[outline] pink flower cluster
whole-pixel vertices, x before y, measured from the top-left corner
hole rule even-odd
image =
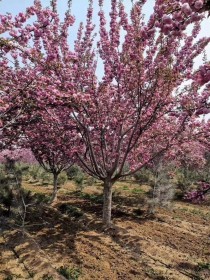
[[[210,183],[204,182],[200,182],[199,187],[195,190],[191,191],[186,194],[185,193],[184,199],[190,201],[197,203],[199,203],[205,200],[206,196],[210,191]]]
[[[18,148],[20,149],[15,149],[11,150],[7,149],[3,150],[0,154],[0,163],[5,163],[7,158],[12,159],[18,162],[22,162],[24,163],[31,164],[36,163],[36,160],[33,154],[30,149],[26,149],[22,148],[23,149]]]

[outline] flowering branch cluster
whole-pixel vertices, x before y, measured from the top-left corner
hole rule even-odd
[[[199,187],[195,190],[191,191],[186,194],[185,193],[184,199],[190,201],[192,201],[196,203],[199,203],[205,200],[206,196],[210,191],[210,183],[204,182],[200,182]]]

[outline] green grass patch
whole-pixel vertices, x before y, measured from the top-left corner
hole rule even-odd
[[[131,192],[134,194],[145,194],[145,191],[140,188],[134,188],[134,190],[133,188]]]
[[[121,190],[125,191],[129,190],[129,187],[127,186],[123,186],[122,185]]]

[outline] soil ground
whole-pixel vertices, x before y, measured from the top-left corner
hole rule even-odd
[[[6,218],[2,216],[0,230],[0,280],[25,279],[50,280],[54,279],[109,280],[136,280],[163,279],[186,280],[191,279],[210,280],[210,204],[200,205],[195,205],[179,201],[175,201],[166,208],[158,208],[156,214],[151,216],[147,214],[147,199],[149,188],[129,181],[118,182],[114,188],[113,217],[113,226],[108,229],[104,228],[101,222],[102,210],[102,188],[99,183],[94,186],[87,187],[81,192],[76,191],[74,183],[69,182],[60,189],[57,202],[51,206],[43,205],[37,209],[31,208],[28,214],[25,233],[13,223],[4,227]],[[36,184],[31,184],[24,182],[25,188],[35,193],[50,195],[52,187],[43,187]],[[65,272],[69,267],[69,278],[62,276],[61,269]]]

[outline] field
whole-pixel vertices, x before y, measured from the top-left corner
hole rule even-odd
[[[149,187],[139,185],[131,181],[125,181],[117,183],[114,189],[113,201],[113,226],[108,229],[104,228],[101,223],[102,207],[102,198],[101,194],[102,188],[99,183],[94,186],[85,188],[83,192],[76,191],[74,184],[70,181],[59,190],[58,201],[51,206],[44,205],[38,209],[30,208],[27,218],[26,230],[24,234],[14,223],[5,225],[6,218],[1,215],[0,242],[0,280],[25,279],[73,279],[90,280],[94,279],[115,280],[127,280],[172,279],[176,280],[201,279],[210,280],[210,205],[208,201],[205,205],[195,205],[176,200],[166,208],[159,207],[154,215],[149,215],[147,209],[147,200]],[[24,187],[34,193],[41,193],[47,195],[51,194],[51,187],[43,187],[24,182]]]

